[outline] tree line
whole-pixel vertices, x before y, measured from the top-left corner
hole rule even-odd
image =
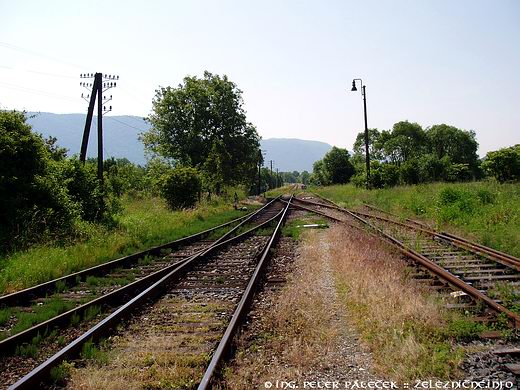
[[[425,129],[418,124],[407,121],[397,122],[390,130],[369,129],[370,182],[368,183],[371,188],[381,188],[395,186],[401,184],[415,184],[439,181],[453,182],[480,179],[487,176],[491,176],[502,182],[520,179],[520,145],[488,153],[484,159],[479,159],[477,152],[478,145],[475,132],[463,130],[446,124],[435,125]],[[360,132],[355,139],[352,155],[345,149],[335,147],[321,160],[314,163],[313,172],[310,179],[312,183],[325,185],[351,182],[359,186],[366,186],[365,142],[364,132]]]
[[[53,138],[46,139],[33,132],[22,112],[0,110],[0,253],[27,247],[36,243],[65,241],[71,238],[79,238],[95,224],[115,227],[121,207],[120,197],[124,194],[137,196],[141,193],[163,196],[171,209],[192,207],[201,199],[220,194],[232,185],[249,189],[256,188],[258,167],[262,164],[258,131],[246,118],[241,91],[226,77],[205,72],[202,78],[188,76],[176,87],[159,88],[153,100],[153,109],[148,118],[152,128],[140,136],[149,158],[146,167],[138,166],[125,159],[111,159],[104,161],[104,185],[97,180],[95,159],[89,159],[84,164],[75,156],[68,157],[65,149],[59,147]],[[265,188],[281,185],[281,177],[274,177],[263,169],[260,175]]]

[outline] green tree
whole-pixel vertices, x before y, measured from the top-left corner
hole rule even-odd
[[[382,133],[380,139],[383,151],[390,161],[400,164],[401,163],[417,157],[426,151],[427,147],[427,140],[426,133],[419,124],[406,121],[402,121],[394,124],[391,132]]]
[[[436,156],[439,160],[447,156],[451,162],[455,164],[467,164],[472,172],[476,175],[478,166],[478,157],[477,153],[478,145],[475,132],[462,130],[455,127],[444,124],[435,125],[425,131],[428,140],[429,148],[432,154]]]
[[[320,185],[326,185],[330,184],[330,181],[323,160],[318,160],[313,163],[313,172],[310,178],[310,182],[313,184]]]
[[[299,181],[304,184],[306,185],[309,184],[310,178],[310,173],[308,171],[304,170],[300,175]]]
[[[374,128],[372,129],[368,129],[369,141],[369,154],[371,160],[379,160],[383,159],[383,154],[381,148],[381,133],[378,129]],[[353,150],[354,156],[360,159],[360,161],[365,161],[365,135],[364,131],[357,134],[356,139],[353,146]]]
[[[254,178],[259,146],[259,137],[254,126],[247,121],[243,105],[242,93],[233,82],[229,81],[226,75],[222,77],[205,72],[203,78],[188,77],[176,88],[168,87],[159,89],[153,101],[153,112],[148,118],[152,126],[141,138],[150,153],[172,159],[182,166],[192,166],[202,172],[207,184],[217,191],[223,185],[243,183]]]
[[[494,151],[488,152],[482,165],[485,171],[496,178],[499,182],[516,181],[520,180],[520,144],[518,144],[508,148],[504,148]]]
[[[323,157],[323,168],[330,184],[340,184],[347,183],[355,172],[354,167],[351,162],[349,152],[345,149],[334,147]]]

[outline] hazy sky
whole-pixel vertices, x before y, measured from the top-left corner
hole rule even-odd
[[[520,1],[514,0],[315,1],[188,1],[48,1],[0,0],[0,108],[61,113],[86,112],[87,103],[81,99],[80,72],[98,72],[120,75],[118,87],[112,90],[114,115],[127,114],[145,116],[150,112],[152,97],[157,86],[177,86],[185,75],[202,75],[204,70],[226,75],[242,89],[248,116],[263,138],[280,137],[319,140],[351,149],[355,136],[363,127],[363,107],[360,93],[350,92],[352,78],[362,78],[367,87],[368,126],[387,130],[398,120],[416,121],[424,127],[444,123],[477,132],[481,155],[488,151],[520,142]]]

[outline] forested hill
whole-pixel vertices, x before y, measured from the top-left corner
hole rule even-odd
[[[116,157],[125,157],[136,164],[145,164],[144,148],[142,143],[138,140],[138,135],[149,128],[149,124],[141,117],[133,116],[108,116],[104,117],[103,125],[104,133],[104,150],[105,158]],[[271,139],[261,140],[261,148],[265,153],[266,167],[270,160],[274,160],[274,166],[281,171],[312,171],[313,162],[322,158],[327,151],[331,149],[331,145],[321,142],[296,139]],[[44,135],[56,137],[59,145],[68,149],[70,155],[79,153],[85,120],[85,114],[68,114],[36,113],[28,112],[28,123],[32,125],[34,131]],[[97,153],[97,118],[93,117],[88,150],[88,156],[95,157]]]

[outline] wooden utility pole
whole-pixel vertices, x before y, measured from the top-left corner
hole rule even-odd
[[[87,149],[95,102],[97,96],[98,106],[97,114],[98,154],[98,165],[97,174],[99,182],[103,185],[103,131],[102,120],[103,114],[112,111],[112,107],[111,105],[107,111],[105,103],[112,100],[111,94],[108,100],[102,94],[109,89],[116,87],[116,82],[111,80],[118,80],[119,76],[108,75],[108,76],[98,72],[94,74],[81,74],[79,78],[93,78],[95,82],[91,83],[80,82],[80,85],[88,89],[88,88],[92,87],[91,94],[85,97],[82,94],[82,98],[89,101],[89,105],[84,130],[80,154],[80,161],[84,163],[86,160]]]

